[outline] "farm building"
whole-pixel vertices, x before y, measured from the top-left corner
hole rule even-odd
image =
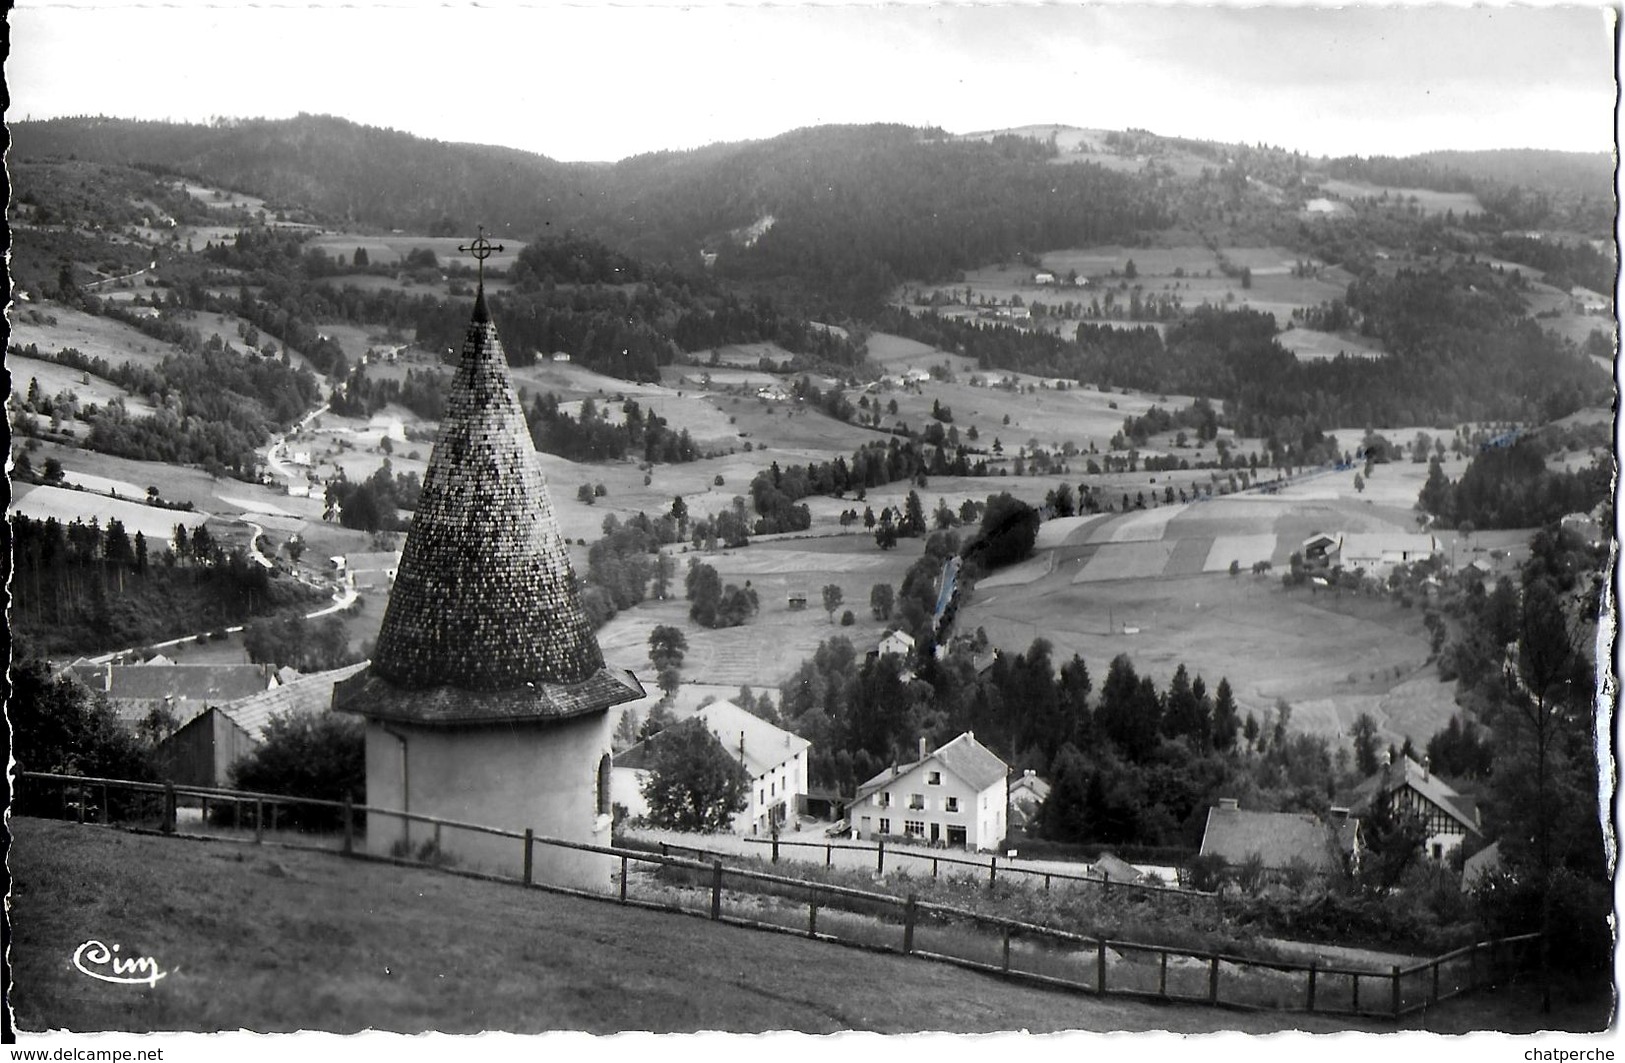
[[[1057,282],[1054,274],[1049,272],[1040,272],[1035,274],[1034,279],[1034,283],[1040,285],[1053,285]]]
[[[920,742],[920,759],[909,764],[892,766],[859,786],[848,813],[858,839],[897,838],[976,850],[999,849],[1007,833],[1007,764],[975,740],[973,732],[966,732],[928,754],[923,737]]]
[[[1342,536],[1337,560],[1345,570],[1362,569],[1373,575],[1383,574],[1398,564],[1409,564],[1434,557],[1439,551],[1438,539],[1430,534],[1410,534],[1350,533]]]
[[[118,664],[81,661],[70,665],[66,671],[89,689],[103,693],[123,724],[134,727],[155,708],[167,710],[182,726],[209,708],[272,689],[297,673],[279,671],[270,665],[180,665],[169,663]]]
[[[696,714],[729,753],[737,757],[751,777],[747,806],[732,820],[736,832],[757,835],[770,833],[774,824],[782,824],[794,815],[808,793],[809,742],[748,712],[729,701],[714,701],[700,708]],[[612,800],[634,818],[648,815],[648,807],[640,790],[648,776],[649,752],[659,738],[657,734],[615,756],[612,784]]]
[[[357,664],[340,669],[304,676],[252,695],[209,708],[192,718],[159,745],[158,753],[166,779],[181,786],[228,787],[230,764],[260,745],[263,730],[274,714],[327,712],[335,683],[356,673],[365,665]]]
[[[1429,767],[1403,755],[1398,764],[1390,763],[1360,783],[1347,797],[1348,807],[1357,815],[1371,808],[1378,801],[1385,801],[1392,812],[1402,815],[1414,814],[1422,819],[1426,832],[1424,851],[1434,860],[1444,860],[1469,837],[1480,837],[1481,829],[1476,799],[1461,794],[1432,772]]]
[[[1301,548],[1302,556],[1306,565],[1315,566],[1326,566],[1334,554],[1338,551],[1340,544],[1339,538],[1325,533],[1317,533],[1303,541]]]
[[[1039,810],[1050,793],[1050,785],[1029,768],[1021,776],[1011,781],[1008,788],[1009,802],[1009,819],[1011,831],[1024,830],[1033,824]]]
[[[898,630],[889,633],[879,641],[875,654],[882,657],[891,654],[906,658],[915,650],[915,640],[906,632]]]
[[[1234,868],[1258,856],[1267,871],[1284,871],[1297,866],[1312,872],[1329,873],[1341,870],[1346,860],[1357,860],[1360,845],[1357,822],[1345,817],[1339,822],[1327,822],[1311,814],[1241,810],[1235,798],[1225,798],[1209,810],[1200,851],[1201,856],[1218,856]]]
[[[446,407],[369,666],[334,686],[332,707],[366,719],[366,788],[368,805],[585,844],[606,846],[610,843],[611,707],[644,696],[643,687],[629,671],[608,668],[582,607],[577,583],[482,286],[477,294],[458,366],[448,388]],[[532,871],[541,882],[590,888],[607,886],[614,864],[599,854],[538,844]],[[523,849],[510,838],[453,830],[441,834],[440,848],[466,865],[515,875],[525,863]],[[425,828],[382,813],[367,813],[368,851],[381,855],[426,844]]]

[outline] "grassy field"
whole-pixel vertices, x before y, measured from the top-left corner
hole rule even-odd
[[[679,1032],[797,1030],[804,1032],[1168,1031],[1173,1033],[1392,1030],[1379,1021],[1102,1000],[1023,986],[940,964],[848,948],[422,870],[344,860],[332,855],[222,842],[175,840],[27,818],[12,820],[13,1005],[19,1031],[236,1031],[540,1032],[554,1030]],[[1410,1021],[1412,1029],[1597,1029],[1598,1002],[1562,998],[1554,1016],[1533,1015],[1526,990],[1455,1001]],[[150,987],[110,985],[85,978],[70,963],[76,948],[92,938],[154,960],[166,976]]]
[[[1441,214],[1453,209],[1458,216],[1470,213],[1483,213],[1483,208],[1476,196],[1470,193],[1451,193],[1422,189],[1403,188],[1337,179],[1328,179],[1321,182],[1321,187],[1326,193],[1343,198],[1376,198],[1386,193],[1390,200],[1415,198],[1418,208],[1427,214]]]
[[[451,261],[473,262],[472,258],[458,251],[458,247],[469,243],[471,237],[435,237],[407,234],[367,235],[348,233],[323,233],[312,240],[307,246],[320,248],[330,256],[344,255],[347,262],[358,248],[364,248],[372,265],[392,265],[402,261],[413,249],[430,249],[442,266]],[[505,270],[515,263],[526,242],[504,237],[493,237],[493,242],[501,242],[505,251],[492,254],[485,264],[490,271]]]
[[[149,337],[132,327],[108,318],[94,316],[53,303],[36,314],[21,313],[12,323],[7,344],[25,347],[33,343],[43,352],[56,352],[69,347],[76,348],[88,357],[102,357],[112,364],[134,363],[149,366],[156,366],[164,356],[178,353],[178,349]],[[40,319],[47,316],[56,320],[54,325]]]

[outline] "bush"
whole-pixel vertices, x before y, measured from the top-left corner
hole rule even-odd
[[[840,621],[842,626],[853,626],[857,620],[852,610],[845,610]]]
[[[264,729],[264,743],[230,766],[231,786],[236,789],[324,800],[365,803],[366,781],[364,727],[358,718],[329,712],[305,714],[284,713],[272,716]],[[325,829],[337,826],[342,816],[336,808],[292,804],[285,809],[285,822],[293,826]]]

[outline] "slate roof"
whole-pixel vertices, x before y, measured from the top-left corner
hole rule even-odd
[[[858,787],[853,803],[855,804],[886,785],[905,776],[931,761],[936,761],[943,770],[970,786],[974,791],[979,792],[1006,778],[1008,771],[1007,765],[987,748],[975,740],[973,732],[965,732],[920,760],[884,770]]]
[[[1219,855],[1230,865],[1240,865],[1256,852],[1267,869],[1284,870],[1300,859],[1310,870],[1326,872],[1340,870],[1333,851],[1349,852],[1354,846],[1354,825],[1350,822],[1337,831],[1313,815],[1306,813],[1266,812],[1216,806],[1209,809],[1200,855]]]
[[[1349,807],[1357,813],[1367,809],[1377,795],[1408,786],[1459,823],[1468,832],[1479,833],[1476,799],[1459,793],[1436,774],[1429,771],[1409,756],[1402,756],[1398,763],[1368,777],[1355,787],[1348,802]]]
[[[730,701],[719,700],[701,707],[696,714],[729,752],[740,759],[753,778],[759,778],[811,746],[809,741],[748,712]]]
[[[748,712],[730,701],[718,700],[701,707],[695,714],[729,754],[739,759],[753,779],[761,778],[789,759],[810,748],[809,741]],[[618,768],[646,769],[649,765],[650,745],[657,735],[614,755],[613,766]]]
[[[643,695],[632,673],[609,670],[581,605],[578,589],[501,343],[480,290],[447,398],[446,411],[424,475],[419,503],[407,537],[369,669],[335,685],[333,708],[374,718],[437,724],[559,719],[594,712]]]
[[[366,661],[342,668],[299,677],[282,685],[219,707],[220,711],[256,740],[261,738],[263,729],[273,715],[285,713],[309,713],[329,710],[335,683],[356,674],[366,667]]]

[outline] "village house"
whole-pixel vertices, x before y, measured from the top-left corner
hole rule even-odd
[[[889,768],[860,785],[847,813],[858,839],[901,839],[972,850],[996,850],[1002,845],[1007,833],[1007,764],[975,740],[973,732],[966,732],[930,753],[922,736],[918,761]]]
[[[1419,816],[1425,828],[1424,851],[1433,860],[1444,860],[1469,837],[1481,837],[1481,824],[1476,800],[1459,793],[1431,771],[1429,766],[1402,755],[1397,764],[1391,762],[1359,784],[1348,796],[1348,807],[1357,815],[1365,814],[1379,801],[1385,802],[1391,814]]]
[[[1009,822],[1011,834],[1028,829],[1035,824],[1038,812],[1049,795],[1050,785],[1029,768],[1020,776],[1011,781],[1008,788],[1009,800]]]
[[[1346,570],[1364,569],[1368,575],[1381,577],[1399,564],[1409,564],[1434,557],[1439,551],[1438,539],[1431,534],[1385,533],[1349,533],[1342,536],[1337,562]]]
[[[882,638],[878,644],[875,655],[881,657],[891,654],[906,658],[914,651],[915,641],[906,631],[894,630]]]
[[[82,660],[69,665],[66,671],[89,689],[103,693],[122,723],[133,728],[155,709],[167,711],[179,726],[185,724],[209,708],[271,689],[298,673],[278,671],[273,665],[259,664],[221,665],[177,665],[163,657],[150,662],[133,664],[95,663]]]
[[[1230,867],[1238,867],[1257,857],[1266,871],[1279,872],[1297,869],[1320,874],[1337,873],[1358,860],[1360,843],[1357,823],[1344,811],[1335,810],[1331,823],[1308,813],[1241,810],[1236,798],[1222,798],[1217,806],[1210,807],[1199,855],[1221,857]]]
[[[733,829],[740,834],[765,835],[794,818],[808,793],[809,741],[757,717],[729,701],[710,702],[694,713],[729,753],[737,758],[751,776],[747,806],[733,817]],[[657,734],[613,757],[612,803],[623,807],[629,817],[647,817],[649,809],[641,791],[648,778],[651,750],[661,737]]]
[[[335,683],[359,672],[365,664],[356,664],[339,669],[303,676],[258,693],[211,707],[191,719],[160,743],[157,750],[165,779],[178,785],[225,788],[230,785],[230,766],[237,760],[262,744],[264,729],[274,715],[327,712]]]

